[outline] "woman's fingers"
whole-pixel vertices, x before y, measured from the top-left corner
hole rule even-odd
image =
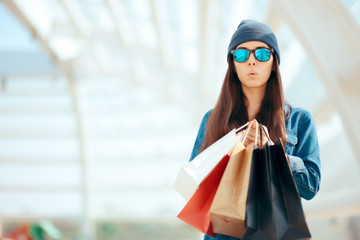
[[[262,141],[260,141],[260,137],[258,134],[257,141],[258,145],[261,146],[265,145],[267,143],[268,139],[267,137],[263,135],[262,137]]]
[[[258,128],[258,124],[256,120],[255,120],[250,123],[251,124],[249,130],[248,128],[247,136],[246,134],[244,141],[243,139],[244,143],[245,148],[246,147],[250,144],[254,143],[256,139],[257,135],[256,133]]]
[[[246,147],[250,144],[256,143],[258,146],[262,146],[266,144],[268,140],[269,140],[264,132],[263,131],[262,138],[263,139],[260,139],[259,124],[256,120],[254,120],[250,123],[251,125],[248,132],[243,141],[244,142],[244,146]]]
[[[241,135],[246,131],[244,130],[241,131],[236,133],[236,135]]]

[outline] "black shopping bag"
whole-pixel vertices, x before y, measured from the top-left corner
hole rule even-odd
[[[274,217],[272,205],[271,181],[268,163],[265,157],[265,152],[261,149],[257,149],[253,151],[253,155],[250,176],[247,200],[246,203],[245,228],[242,239],[276,239],[276,236],[274,222]]]
[[[305,218],[299,195],[281,143],[270,146],[266,145],[261,149],[254,150],[253,155],[248,194],[246,206],[245,231],[241,239],[268,239],[275,240],[299,239],[311,237]]]
[[[275,220],[276,235],[278,239],[286,240],[287,239],[295,239],[310,238],[311,236],[307,225],[302,206],[300,197],[291,171],[284,152],[283,146],[279,143],[272,146],[266,146],[265,149],[268,153],[269,158],[272,183],[272,196]]]

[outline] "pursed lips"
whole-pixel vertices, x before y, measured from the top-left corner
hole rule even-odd
[[[252,71],[247,74],[251,77],[253,77],[257,75],[257,73],[256,72]]]

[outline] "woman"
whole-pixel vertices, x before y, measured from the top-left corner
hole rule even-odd
[[[203,150],[230,131],[254,119],[268,128],[270,137],[273,142],[280,139],[284,145],[286,154],[299,192],[301,197],[308,200],[312,199],[319,189],[320,179],[320,167],[319,148],[314,120],[309,112],[300,108],[295,108],[284,102],[281,78],[279,70],[280,54],[276,37],[268,25],[252,20],[243,20],[231,38],[227,53],[228,68],[218,100],[213,110],[208,111],[203,118],[198,133],[191,156],[190,161]],[[245,146],[254,143],[255,127],[245,140]],[[218,234],[216,239],[238,239],[233,237]],[[203,239],[214,239],[206,235]]]

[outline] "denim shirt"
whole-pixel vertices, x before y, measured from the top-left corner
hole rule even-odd
[[[287,104],[285,108],[290,107],[289,116],[285,119],[287,140],[285,152],[289,157],[289,163],[291,171],[292,171],[297,188],[301,197],[307,200],[311,199],[315,196],[319,189],[320,181],[320,161],[318,140],[317,136],[315,123],[310,113],[302,108],[295,108]],[[190,158],[190,161],[197,156],[202,145],[203,144],[207,121],[212,110],[209,110],[204,116],[201,123]],[[215,239],[234,240],[238,238],[217,234],[217,238],[213,238],[205,235],[204,239]]]

